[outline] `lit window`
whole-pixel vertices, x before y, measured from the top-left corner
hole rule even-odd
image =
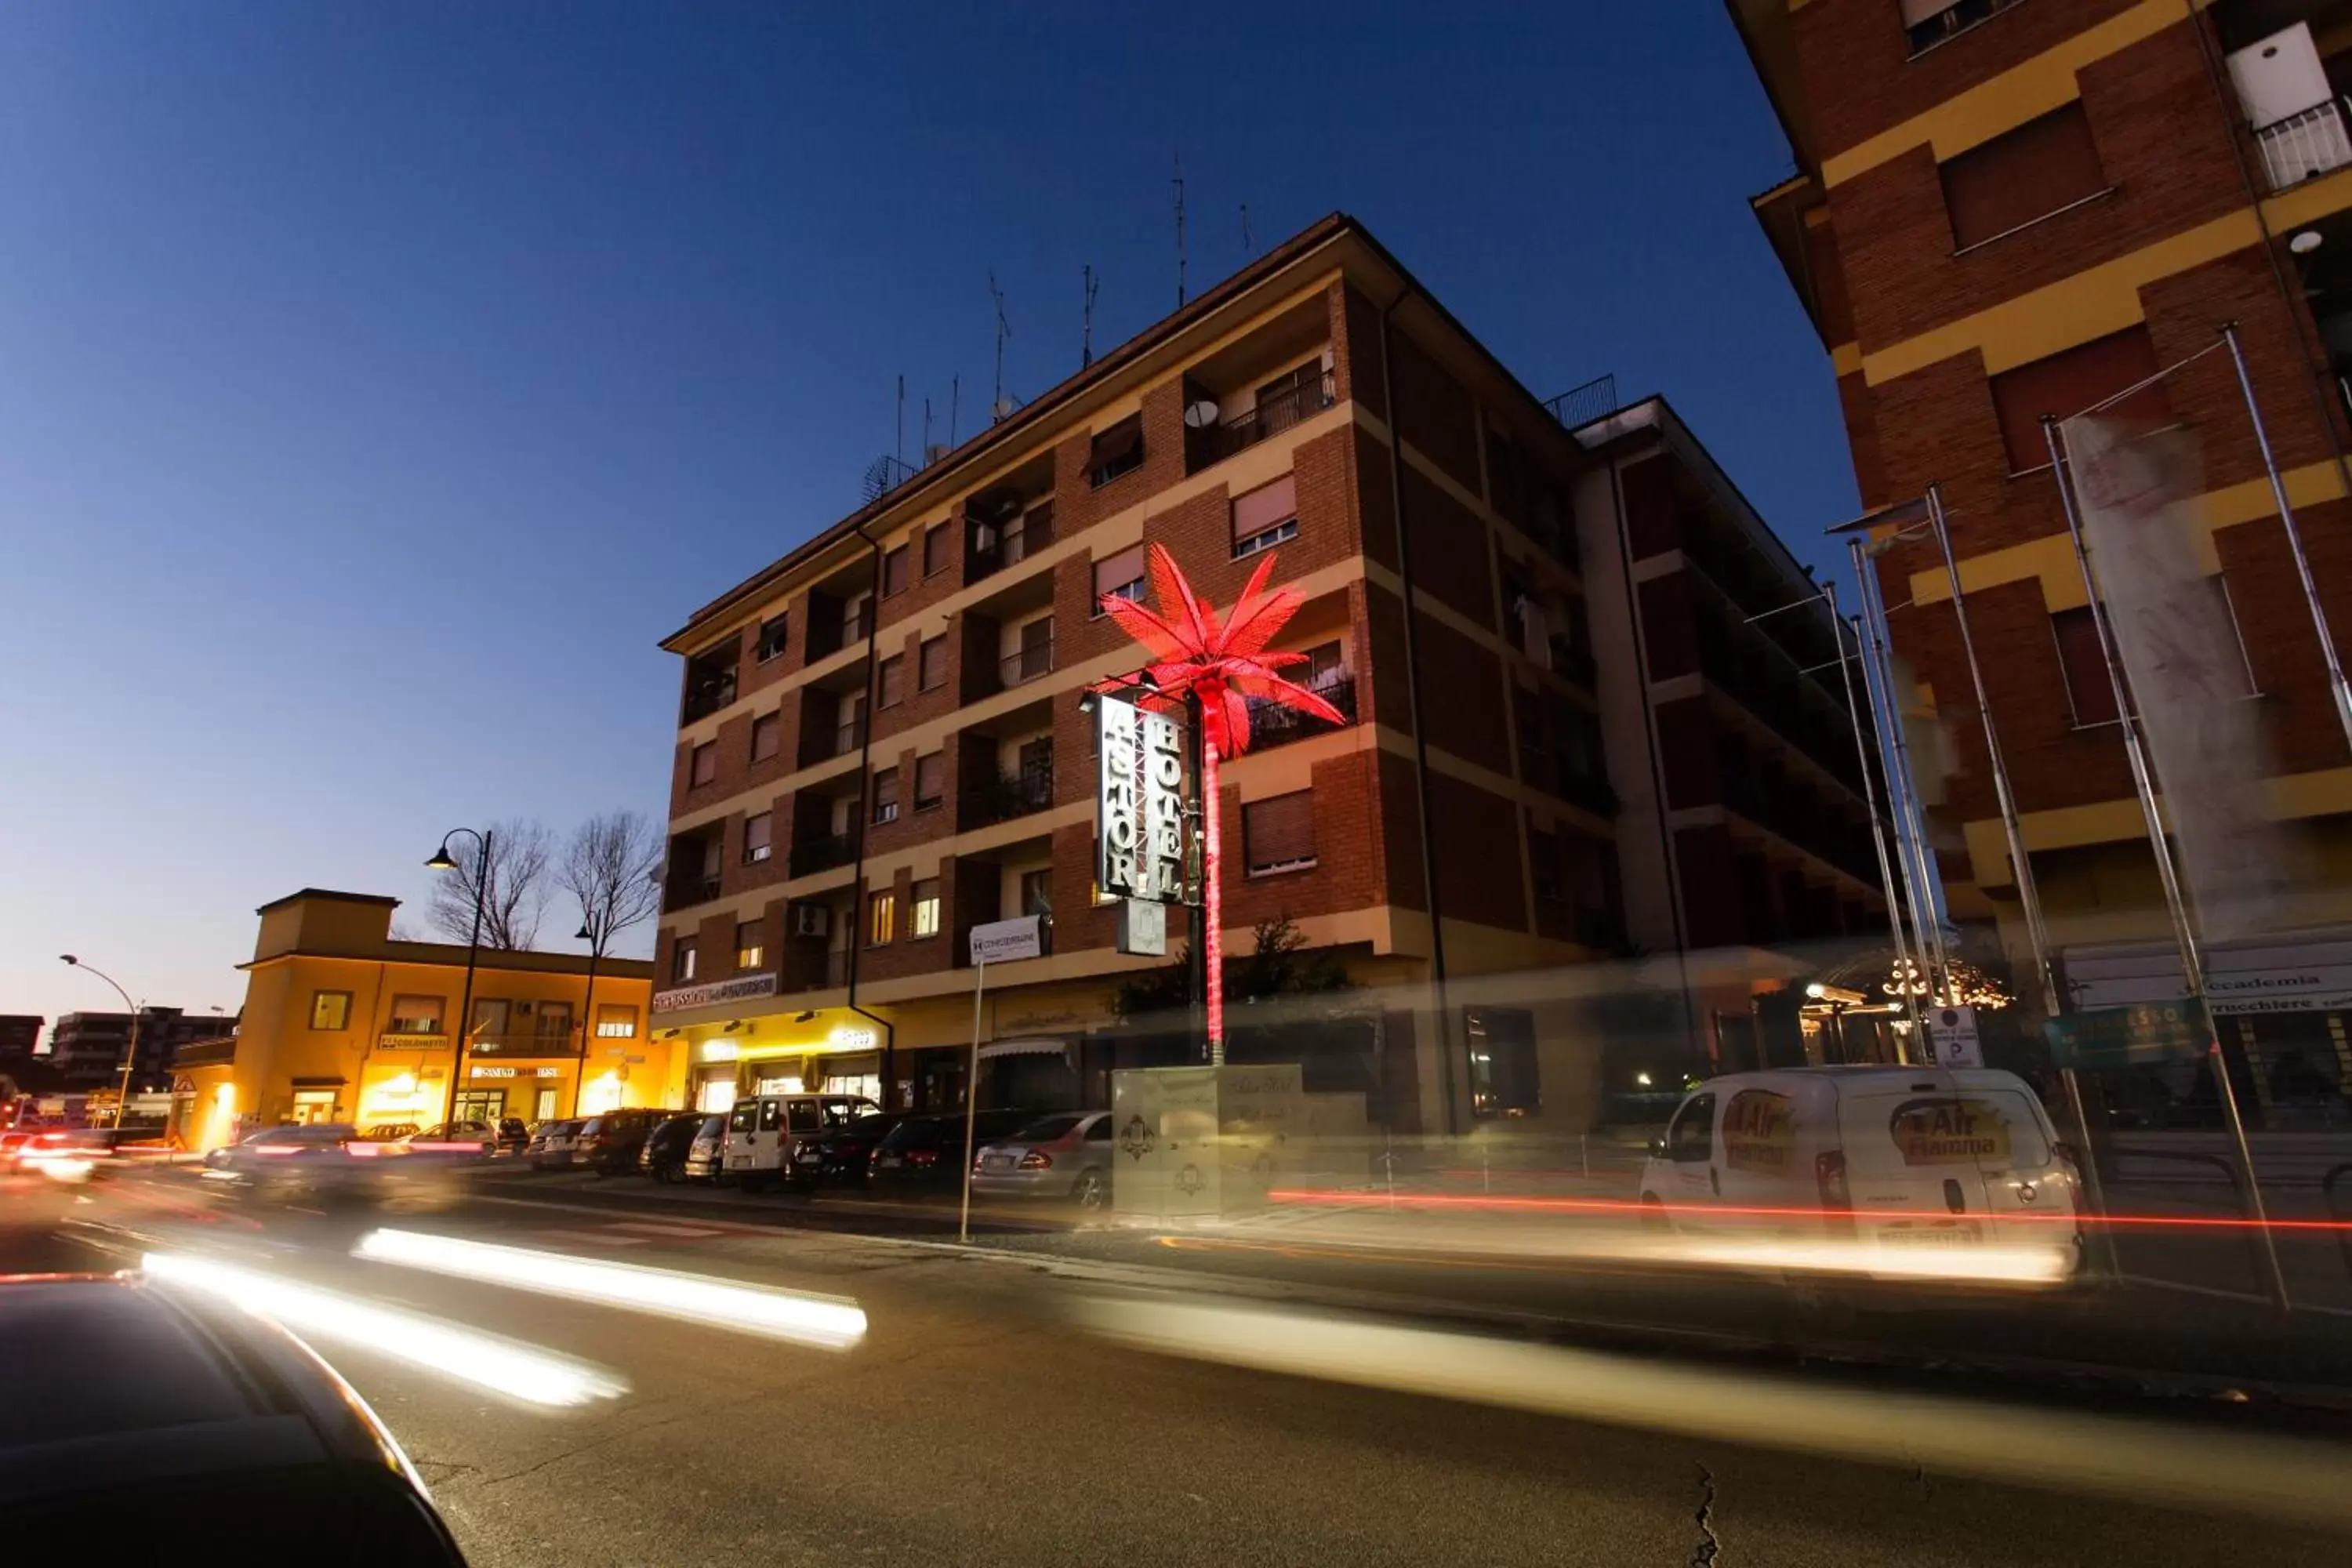
[[[940,930],[940,881],[936,879],[916,880],[911,887],[910,937],[920,938],[936,935]]]
[[[736,933],[736,967],[739,972],[756,971],[764,961],[764,948],[760,921],[739,921]]]
[[[869,944],[877,946],[889,943],[894,939],[896,920],[896,900],[894,892],[875,892],[869,895]]]
[[[627,1038],[635,1037],[637,1032],[637,1015],[635,1005],[624,1004],[601,1004],[598,1008],[596,1032],[599,1037]]]
[[[390,1032],[397,1034],[439,1034],[443,1032],[444,997],[404,994],[395,996],[393,1002],[388,1025]]]
[[[690,982],[696,977],[698,960],[698,942],[694,939],[679,939],[673,948],[672,978],[677,982]]]
[[[315,1030],[340,1030],[348,1027],[352,993],[345,991],[322,991],[314,993],[310,1026]]]

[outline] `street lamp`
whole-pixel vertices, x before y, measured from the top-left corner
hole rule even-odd
[[[591,954],[583,1008],[575,1075],[572,1117],[580,1115],[581,1100],[584,1091],[585,1068],[593,1017],[593,986],[604,942],[593,931],[592,920],[583,918],[581,928],[575,934],[575,940],[591,942]]]
[[[122,1067],[115,1127],[120,1130],[126,1113],[130,1083],[138,1049],[140,1010],[122,986],[103,972],[85,963],[72,953],[59,955],[62,962],[70,966],[80,968],[100,978],[115,990],[124,1002],[130,1019],[128,1042]]]
[[[442,871],[459,869],[459,863],[449,854],[449,840],[461,833],[474,837],[478,847],[473,916],[458,1026],[457,1050],[445,1108],[445,1123],[455,1122],[455,1102],[465,1070],[471,1031],[470,1009],[494,834],[490,831],[459,827],[446,832],[436,853],[425,863],[427,868]]]

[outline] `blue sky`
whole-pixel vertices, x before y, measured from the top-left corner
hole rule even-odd
[[[1096,343],[1118,342],[1175,304],[1170,156],[1182,149],[1196,289],[1242,264],[1241,204],[1262,247],[1337,208],[1354,212],[1540,395],[1612,371],[1624,395],[1663,390],[1800,553],[1826,563],[1818,531],[1856,510],[1830,371],[1745,205],[1789,170],[1787,149],[1721,7],[1706,0],[1550,6],[889,7],[698,4],[156,5],[19,0],[0,54],[0,1013],[105,1007],[112,994],[54,958],[76,950],[152,1002],[236,1008],[257,904],[308,883],[424,899],[426,856],[447,826],[520,813],[562,827],[597,809],[664,807],[677,672],[654,643],[701,603],[854,507],[864,468],[893,445],[895,377],[940,411],[959,372],[968,435],[991,380],[990,268],[1007,294],[1009,388],[1034,394],[1076,366],[1081,266],[1101,273]]]

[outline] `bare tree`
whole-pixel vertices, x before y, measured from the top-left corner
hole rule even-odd
[[[517,818],[492,824],[488,833],[491,850],[485,867],[481,846],[470,833],[454,837],[447,847],[457,868],[438,874],[425,914],[433,927],[454,942],[466,942],[473,932],[477,893],[481,893],[481,945],[497,950],[526,950],[534,945],[549,894],[552,837],[545,825],[534,819]]]
[[[557,883],[571,894],[580,906],[583,931],[593,959],[607,956],[617,935],[654,917],[660,906],[659,870],[666,848],[661,827],[639,811],[625,810],[596,816],[581,824],[572,834],[555,874]]]

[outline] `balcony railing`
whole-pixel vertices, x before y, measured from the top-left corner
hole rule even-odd
[[[719,897],[721,889],[721,879],[716,875],[697,875],[672,878],[665,888],[664,909],[673,910],[709,901]]]
[[[995,537],[995,542],[984,547],[975,544],[968,555],[966,583],[971,583],[1013,566],[1049,547],[1056,539],[1052,516],[1048,510],[1040,508]]]
[[[1328,371],[1317,378],[1260,400],[1253,408],[1214,426],[1192,433],[1194,468],[1223,460],[1332,406],[1336,400],[1336,378]]]
[[[734,700],[737,690],[736,675],[730,670],[722,676],[709,678],[695,683],[688,690],[683,710],[684,721],[691,722],[726,707]]]
[[[862,715],[836,727],[835,733],[831,755],[836,757],[848,754],[859,749],[864,740],[864,727]]]
[[[1248,700],[1252,750],[1277,746],[1338,728],[1329,721],[1266,698]],[[1349,724],[1357,719],[1356,689],[1353,676],[1328,677],[1318,682],[1307,682],[1307,689],[1337,709]]]
[[[827,989],[845,985],[848,980],[851,952],[845,949],[825,952],[823,971],[824,984]]]
[[[962,827],[969,830],[1045,810],[1053,805],[1053,782],[1051,773],[1034,770],[1003,776],[961,795]]]
[[[856,836],[853,833],[844,833],[800,841],[793,845],[789,854],[788,875],[794,878],[805,877],[849,864],[855,859],[857,848]]]
[[[2271,188],[2279,191],[2352,163],[2352,139],[2339,100],[2330,99],[2253,132]]]
[[[1049,637],[1044,643],[1024,646],[1016,652],[1001,658],[999,669],[1001,687],[1009,689],[1043,677],[1054,668],[1054,641]]]

